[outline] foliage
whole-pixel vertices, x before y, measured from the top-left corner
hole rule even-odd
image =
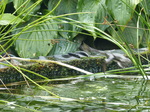
[[[36,57],[41,55],[45,56],[49,54],[50,55],[57,54],[63,50],[65,53],[77,50],[77,49],[81,42],[79,41],[74,43],[75,37],[80,33],[82,29],[86,30],[95,38],[99,37],[98,36],[95,31],[95,28],[98,28],[103,31],[108,32],[114,38],[121,42],[122,40],[126,43],[131,44],[135,48],[139,48],[138,44],[142,45],[141,40],[143,39],[144,31],[140,30],[137,35],[137,28],[131,29],[125,27],[128,26],[137,27],[137,25],[140,27],[145,27],[141,21],[137,22],[138,19],[141,18],[138,14],[142,13],[135,10],[136,7],[142,9],[142,7],[138,5],[142,1],[138,0],[117,0],[113,1],[109,0],[94,0],[90,1],[84,0],[53,0],[24,0],[20,1],[16,0],[13,0],[14,11],[13,15],[17,15],[18,19],[16,19],[17,23],[9,22],[3,25],[13,24],[17,24],[11,30],[12,34],[13,34],[12,39],[16,50],[19,56],[24,57]],[[65,45],[60,49],[55,49],[62,44]],[[53,39],[60,40],[60,44],[58,40],[58,42],[54,43]],[[20,19],[24,20],[24,24],[23,21],[17,21]],[[66,46],[65,44],[66,42],[70,43]],[[73,47],[71,43],[76,44]],[[8,46],[5,42],[4,46]],[[5,18],[7,20],[10,16]],[[66,49],[70,46],[70,49]],[[6,3],[10,3],[10,1]],[[121,25],[121,27],[117,26]],[[6,34],[5,37],[6,39]]]
[[[140,73],[144,76],[146,75],[144,71],[140,62],[140,58],[136,58],[132,49],[133,48],[145,47],[149,47],[149,34],[149,30],[145,30],[150,28],[149,21],[150,11],[149,7],[150,1],[148,0],[0,0],[0,33],[1,37],[0,39],[2,54],[6,50],[13,46],[20,57],[29,58],[37,57],[43,55],[43,56],[59,54],[63,54],[68,52],[72,52],[77,50],[84,39],[78,36],[81,34],[88,37],[89,35],[93,37],[93,41],[91,43],[97,38],[102,38],[112,42],[122,49],[132,61],[137,69],[138,68]],[[35,84],[42,89],[46,90],[39,85],[35,82],[23,74],[22,70],[17,67],[10,65],[13,67],[27,79],[31,82]],[[48,91],[51,94],[56,95]],[[8,7],[9,9],[10,12],[8,12]]]
[[[0,25],[3,25],[14,24],[22,22],[24,22],[24,20],[13,15],[9,13],[4,13],[6,14],[1,14],[0,17],[1,18],[0,21]]]
[[[46,56],[48,52],[49,53],[53,46],[51,43],[51,41],[55,38],[57,38],[57,33],[56,31],[52,31],[50,30],[57,29],[57,25],[56,24],[52,24],[53,21],[52,20],[50,21],[51,20],[47,21],[42,24],[32,27],[29,29],[28,29],[23,33],[22,33],[16,41],[15,43],[16,49],[17,50],[19,55],[23,57],[36,57],[41,55]],[[15,32],[16,34],[20,32],[20,30],[18,30]],[[25,26],[23,23],[21,26]],[[23,51],[28,51],[28,53],[26,52]],[[29,23],[24,23],[27,24]],[[49,31],[46,31],[47,30]]]
[[[127,54],[136,66],[140,68],[142,66],[133,57],[133,53],[131,48],[139,48],[139,46],[144,46],[146,47],[145,43],[149,46],[149,31],[146,31],[145,28],[149,28],[149,15],[148,0],[113,0],[115,1],[107,0],[94,0],[90,1],[84,0],[48,0],[23,0],[21,1],[15,0],[11,1],[4,1],[1,5],[2,10],[1,13],[5,15],[4,11],[7,9],[7,5],[10,5],[12,7],[13,13],[11,14],[7,12],[8,17],[5,19],[10,21],[6,23],[1,27],[1,37],[0,42],[2,43],[2,47],[8,49],[12,46],[14,46],[17,53],[20,57],[36,57],[41,55],[46,56],[46,55],[63,54],[68,52],[72,52],[78,49],[81,43],[84,39],[84,37],[77,37],[81,34],[86,30],[89,33],[83,33],[92,36],[94,41],[95,38],[102,38],[112,42],[118,46],[127,53]],[[11,22],[9,18],[10,15],[15,17]]]

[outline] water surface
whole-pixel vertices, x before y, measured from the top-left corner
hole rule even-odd
[[[11,94],[6,90],[0,89],[0,92],[1,100],[9,101],[9,103],[0,103],[0,110],[6,112],[11,111],[9,110],[16,112],[20,110],[24,110],[21,112],[29,112],[35,110],[43,112],[98,112],[124,112],[128,111],[135,112],[146,112],[150,111],[150,82],[149,80],[124,78],[116,78],[108,77],[106,78],[103,77],[93,80],[83,79],[67,81],[62,81],[52,82],[46,83],[41,85],[50,91],[58,95],[59,96],[64,97],[61,99],[53,97],[47,92],[43,90],[36,86],[30,84],[30,88],[25,84],[20,84],[13,86],[9,86]],[[30,108],[31,110],[27,109],[25,108]],[[23,107],[16,106],[19,105]]]

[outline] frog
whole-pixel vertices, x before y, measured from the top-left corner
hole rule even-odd
[[[70,53],[63,55],[59,55],[53,56],[57,61],[57,57],[59,61],[62,60],[64,61],[65,59],[66,61],[75,59],[84,57],[87,56],[85,57],[90,57],[92,55],[102,55],[106,56],[105,60],[104,58],[103,71],[106,71],[107,65],[111,64],[113,61],[117,63],[117,65],[121,68],[125,68],[132,64],[131,60],[127,57],[123,55],[125,54],[115,53],[113,53],[109,51],[104,51],[96,49],[93,48],[84,43],[82,43],[80,47],[80,50],[82,51],[77,51],[74,53]],[[44,60],[42,59],[46,59],[49,57],[39,56],[39,59]],[[13,59],[13,63],[15,63],[15,65],[21,65],[20,63],[18,64],[18,61],[14,60]],[[9,56],[14,57],[14,55],[10,54],[9,55]],[[1,66],[0,68],[2,68]],[[17,61],[17,64],[16,63]]]
[[[104,51],[96,49],[93,48],[84,43],[82,43],[82,46],[81,44],[80,49],[89,54],[92,54],[97,55],[101,54],[107,57],[106,58],[104,61],[105,61],[104,67],[105,65],[104,69],[106,69],[106,65],[108,65],[112,63],[113,61],[117,63],[117,65],[121,68],[125,68],[130,66],[131,64],[132,66],[132,61],[127,57],[123,54],[119,53],[113,53],[109,51]]]

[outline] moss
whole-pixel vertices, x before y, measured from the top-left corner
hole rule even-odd
[[[74,76],[84,74],[82,73],[77,71],[69,68],[65,67],[52,63],[33,63],[35,64],[30,64],[22,65],[19,67],[26,69],[40,74],[49,78],[57,78],[61,77]],[[103,63],[104,63],[104,57],[87,57],[85,58],[77,59],[69,61],[63,61],[61,62],[66,63],[73,66],[86,70],[90,72],[96,73],[97,72],[101,72]],[[8,68],[2,69],[0,69],[0,75],[1,79],[5,82],[9,82],[25,80],[24,79],[22,76],[18,71],[11,67]],[[41,78],[31,73],[29,73],[25,71],[22,72],[26,74],[26,75],[32,79],[38,79]]]
[[[28,64],[20,66],[22,68],[33,71],[34,72],[38,73],[48,78],[56,78],[63,77],[74,76],[84,74],[82,73],[77,71],[69,68],[65,67],[52,63],[35,63],[33,64]],[[79,59],[72,60],[68,61],[61,61],[68,64],[85,70],[94,73],[101,72],[103,71],[103,67],[105,63],[104,59],[106,58],[102,56],[99,57],[86,57]],[[1,79],[5,82],[9,82],[20,81],[24,80],[23,76],[16,70],[14,68],[10,67],[8,68],[0,69],[0,75]],[[119,68],[117,64],[114,62],[109,65],[107,65],[107,70],[111,70],[114,69]],[[26,75],[32,79],[40,79],[40,77],[22,70]],[[143,64],[149,63],[147,61],[142,58],[141,59]],[[145,54],[142,56],[150,58],[150,55]]]

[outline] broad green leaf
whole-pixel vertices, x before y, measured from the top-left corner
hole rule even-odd
[[[67,54],[69,52],[73,52],[77,51],[77,50],[80,46],[81,43],[76,42],[72,42],[67,40],[63,38],[60,38],[60,39],[57,44],[56,43],[50,52],[49,55],[54,55]]]
[[[137,26],[137,20],[135,16],[133,16],[134,18],[129,22],[127,26],[130,26],[126,28],[125,28],[123,32],[123,37],[122,37],[124,41],[131,45],[135,48],[139,47],[139,46],[141,43],[142,38],[143,38],[144,31],[145,30],[136,28]],[[141,23],[139,25],[141,29],[143,24],[142,22],[138,22]]]
[[[8,0],[8,3],[14,1],[12,0]]]
[[[104,30],[110,26],[106,24],[108,23],[104,23],[108,21],[109,22],[113,21],[112,20],[109,16],[108,11],[107,13],[107,8],[105,4],[106,0],[101,0],[101,2],[97,5],[99,5],[98,8],[97,13],[95,17],[95,24],[96,22],[95,26],[101,30],[105,31]]]
[[[21,32],[21,34],[18,38],[15,43],[15,46],[16,50],[20,57],[29,58],[41,56],[45,56],[49,53],[53,46],[52,41],[55,38],[57,38],[57,31],[52,31],[58,29],[56,24],[50,24],[54,21],[50,20],[52,21],[47,21],[43,23],[33,27],[23,32]],[[19,33],[21,31],[19,30],[15,33]]]
[[[26,21],[30,19],[31,16],[28,14],[35,14],[40,8],[40,4],[42,0],[36,0],[38,1],[32,0],[13,0],[14,6],[14,7],[16,10],[18,15],[21,15],[21,17],[25,17],[25,19]]]
[[[133,48],[137,48],[138,45],[138,48],[141,43],[142,38],[144,33],[144,31],[140,29],[138,29],[139,31],[138,32],[138,36],[137,33],[137,29],[135,28],[129,28],[125,28],[123,32],[123,37],[121,38],[125,39],[123,40],[127,42],[125,43],[129,43],[127,44],[132,45]],[[134,26],[135,27],[135,23],[132,21],[133,22],[129,22],[128,25],[130,26]]]
[[[141,0],[106,0],[107,6],[110,13],[110,15],[111,13],[113,17],[116,22],[120,25],[127,25],[128,21],[129,22],[133,15],[134,10],[137,4],[140,3]],[[121,27],[123,31],[123,29],[126,27]]]
[[[77,2],[79,1],[75,0],[61,0],[61,2],[58,7],[54,10],[53,14],[56,15],[60,15],[65,14],[72,13],[76,12]],[[50,10],[50,11],[57,5],[59,0],[50,0],[48,4],[48,10]],[[75,18],[77,19],[77,15],[69,15],[68,17],[76,19]]]
[[[12,2],[14,0],[0,0],[0,2],[4,2],[4,1],[8,3]]]
[[[58,17],[57,21],[59,22],[58,27],[58,29],[59,31],[60,29],[59,34],[66,39],[73,40],[74,38],[78,33],[79,32],[81,31],[81,28],[77,27],[75,22],[77,22],[75,20],[65,17],[63,18],[65,19],[59,19]],[[74,22],[75,23],[70,23],[70,22]]]
[[[77,11],[77,2],[79,1],[75,0],[62,0],[58,7],[53,11],[53,15],[60,15],[72,13],[76,13]],[[58,18],[60,23],[59,26],[59,30],[63,30],[59,32],[60,35],[65,38],[70,40],[74,38],[78,33],[66,32],[64,31],[66,30],[77,31],[80,29],[76,28],[76,26],[72,24],[70,24],[68,23],[72,21],[67,20],[64,18]],[[50,11],[57,5],[59,0],[50,0],[48,4],[48,10],[50,10]],[[78,16],[76,15],[68,15],[67,18],[70,18],[74,20],[77,20]]]
[[[111,29],[111,34],[113,37],[114,38],[118,41],[122,42],[126,42],[127,44],[132,46],[134,48],[138,48],[141,43],[142,39],[143,39],[144,31],[143,29],[139,29],[140,28],[143,28],[144,26],[144,24],[140,21],[139,20],[139,24],[137,22],[138,21],[137,19],[138,17],[135,13],[133,16],[133,19],[128,23],[126,28],[122,31],[123,30],[114,31],[114,29]],[[139,28],[137,26],[137,24],[139,25],[139,27]]]
[[[94,38],[96,35],[94,29],[95,17],[97,13],[96,13],[99,7],[99,4],[101,0],[79,0],[78,5],[78,12],[87,12],[84,14],[79,14],[78,17],[79,15],[79,20],[87,31],[89,31],[93,36]]]
[[[5,14],[0,15],[0,25],[4,25],[15,24],[22,22],[24,22],[24,20],[22,20],[22,19],[18,17],[13,15],[14,14],[7,13],[3,13]]]

